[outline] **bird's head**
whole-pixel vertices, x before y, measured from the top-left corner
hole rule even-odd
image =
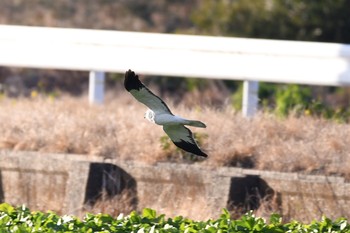
[[[145,113],[144,118],[145,118],[150,121],[150,122],[155,123],[154,117],[155,119],[155,114],[152,110],[148,109]]]

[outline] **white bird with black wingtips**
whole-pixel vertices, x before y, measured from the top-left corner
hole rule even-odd
[[[199,147],[194,139],[192,132],[187,128],[186,129],[185,125],[203,128],[207,128],[205,124],[199,121],[195,120],[189,120],[173,114],[163,100],[154,94],[145,86],[141,83],[137,75],[133,71],[127,70],[125,76],[124,85],[127,91],[131,93],[137,100],[145,105],[149,108],[145,114],[145,118],[154,123],[160,125],[162,125],[165,132],[176,146],[188,152],[195,154],[199,156],[207,157],[207,154],[202,151]]]

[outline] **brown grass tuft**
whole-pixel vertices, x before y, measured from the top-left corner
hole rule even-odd
[[[126,189],[119,194],[111,198],[107,197],[107,195],[102,193],[102,197],[93,205],[85,205],[82,212],[87,212],[95,214],[102,213],[107,213],[114,217],[116,217],[120,214],[128,215],[129,214],[136,209],[135,196],[135,190]]]

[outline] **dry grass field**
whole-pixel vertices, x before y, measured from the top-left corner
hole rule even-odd
[[[92,155],[151,164],[161,161],[170,161],[174,163],[195,163],[212,168],[223,166],[233,166],[274,171],[295,172],[307,174],[318,174],[342,176],[350,181],[350,147],[348,143],[350,136],[350,125],[337,123],[333,121],[307,116],[290,116],[284,119],[279,118],[271,114],[262,112],[250,119],[244,118],[230,106],[220,108],[198,104],[197,96],[186,96],[186,105],[174,104],[169,97],[165,99],[173,113],[189,118],[201,120],[207,124],[207,129],[192,128],[202,147],[210,156],[206,159],[193,157],[177,149],[167,138],[161,127],[153,124],[144,119],[144,114],[146,107],[137,102],[134,98],[121,87],[116,87],[114,91],[107,93],[105,104],[90,106],[86,96],[76,97],[65,95],[53,98],[46,95],[33,95],[29,98],[11,98],[0,95],[0,149],[36,151],[58,153],[66,153]],[[95,213],[102,212],[116,215],[121,212],[128,213],[134,207],[128,204],[133,196],[126,192],[110,200],[101,200],[91,207],[87,206],[86,211]],[[312,211],[297,212],[293,214],[283,213],[286,219],[310,220],[320,215],[320,210]],[[271,209],[270,202],[265,203],[262,199],[262,206],[256,214],[268,216],[271,212],[279,211],[279,207]],[[192,213],[186,212],[184,214],[193,214],[199,218],[205,218],[207,214],[201,212],[201,208],[186,208],[185,211],[196,211]],[[333,216],[340,216],[339,209],[335,208],[326,214]],[[196,200],[198,205],[205,204],[205,200]],[[193,207],[192,203],[183,203]]]
[[[34,98],[12,99],[4,97],[0,99],[0,149],[23,150],[62,153],[71,153],[112,157],[124,160],[135,160],[146,163],[154,163],[158,161],[192,162],[187,155],[178,150],[167,140],[161,127],[154,125],[143,118],[146,108],[137,102],[124,90],[120,89],[114,94],[109,93],[106,98],[106,104],[99,106],[89,106],[86,96],[78,97],[63,96],[55,99],[38,96]],[[190,107],[176,106],[167,100],[169,106],[175,114],[189,118],[201,120],[207,124],[207,129],[200,129],[192,128],[199,139],[202,148],[209,154],[209,158],[196,160],[203,166],[234,166],[259,169],[314,174],[339,175],[350,179],[350,147],[348,143],[350,136],[350,125],[336,123],[332,121],[304,116],[291,116],[285,119],[281,119],[266,113],[261,113],[250,119],[243,118],[240,113],[234,110],[230,106],[222,108],[194,105]]]

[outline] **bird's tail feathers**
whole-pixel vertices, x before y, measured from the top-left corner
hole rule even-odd
[[[186,125],[192,126],[195,127],[206,128],[206,126],[203,122],[194,120],[188,120],[188,123]]]

